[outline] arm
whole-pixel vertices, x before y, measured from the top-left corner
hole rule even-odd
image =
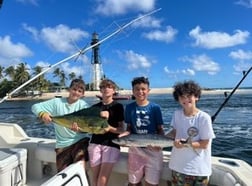
[[[126,131],[122,132],[118,137],[119,138],[129,135],[131,132],[131,128],[130,124],[127,124],[127,126]]]
[[[124,127],[124,123],[122,120],[120,123],[119,121],[119,126],[117,128],[109,126],[108,129],[108,131],[113,133],[120,134],[124,133],[125,132]]]
[[[196,149],[197,148],[206,149],[208,146],[210,140],[208,138],[207,140],[203,140],[192,142],[190,143],[192,144],[190,144],[192,148]]]
[[[47,124],[51,122],[52,121],[51,116],[52,112],[53,114],[54,108],[54,99],[50,100],[38,103],[33,105],[31,109],[34,114],[40,118],[43,122]]]

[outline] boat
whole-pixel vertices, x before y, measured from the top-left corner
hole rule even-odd
[[[55,145],[55,140],[45,138],[29,137],[21,127],[20,125],[13,123],[4,123],[0,122],[0,186],[42,186],[77,185],[88,186],[88,177],[92,177],[92,173],[88,164],[87,169],[87,174],[84,170],[80,162],[75,163],[69,166],[57,174],[56,167],[56,157],[54,149]],[[212,168],[213,172],[210,178],[210,186],[250,186],[252,182],[252,166],[243,160],[230,158],[218,157],[212,157]],[[121,154],[119,162],[115,164],[109,182],[109,186],[127,185],[127,159],[128,151],[127,147],[121,147]],[[168,166],[170,155],[170,151],[163,151],[163,169],[159,186],[167,186],[171,177],[171,171]]]
[[[133,100],[134,98],[134,96],[133,95],[129,95],[116,93],[113,95],[113,99],[116,100]],[[99,98],[99,100],[102,100],[102,96],[100,95],[96,95],[97,98]]]

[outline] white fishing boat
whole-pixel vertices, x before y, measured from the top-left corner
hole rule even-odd
[[[88,185],[87,177],[82,165],[79,163],[72,164],[63,171],[59,173],[56,172],[56,165],[55,152],[54,150],[55,140],[42,138],[29,137],[18,124],[10,123],[0,123],[0,186],[37,186],[41,185],[43,186],[76,185],[74,186],[83,185]],[[249,164],[242,160],[236,159],[217,157],[212,157],[212,162],[213,172],[210,178],[210,186],[250,186],[252,183],[252,168]],[[121,148],[121,154],[119,162],[114,167],[109,183],[110,186],[127,185],[127,148]],[[169,181],[171,178],[171,172],[168,166],[170,156],[170,152],[164,150],[163,170],[160,182],[160,186],[167,186]],[[87,173],[90,178],[92,173],[89,167]]]

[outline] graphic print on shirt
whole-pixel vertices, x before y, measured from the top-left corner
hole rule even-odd
[[[144,110],[138,110],[137,108],[136,113],[136,130],[138,134],[147,134],[148,132],[148,127],[150,124],[150,118],[148,114],[149,113]]]

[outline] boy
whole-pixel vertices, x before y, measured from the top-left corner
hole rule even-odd
[[[102,112],[106,111],[108,112],[107,119],[110,126],[108,130],[105,134],[94,134],[92,135],[88,149],[90,160],[90,165],[93,173],[92,186],[107,186],[109,179],[111,173],[114,165],[119,159],[120,151],[120,147],[112,142],[113,139],[117,138],[118,134],[123,131],[124,111],[123,105],[113,100],[113,96],[115,92],[116,85],[113,81],[108,79],[103,79],[100,84],[100,91],[102,96],[102,100],[98,103],[92,106],[101,108]]]
[[[135,101],[127,105],[125,109],[125,122],[127,125],[127,130],[129,133],[140,134],[164,134],[163,127],[163,121],[160,106],[154,103],[148,101],[148,95],[150,90],[149,87],[150,84],[148,78],[142,77],[135,77],[132,82],[132,86],[133,96],[135,97]],[[152,186],[158,185],[162,169],[163,163],[163,156],[162,149],[159,147],[148,146],[150,147],[144,148],[130,147],[128,155],[128,177],[130,186],[136,186],[141,185],[141,180],[145,175],[145,185]]]
[[[85,169],[85,161],[88,161],[88,154],[87,149],[89,142],[89,137],[87,133],[79,133],[65,127],[59,126],[61,125],[54,124],[56,140],[56,159],[57,171],[59,172],[69,165],[73,163],[78,161],[82,161]],[[32,105],[32,112],[41,119],[44,123],[48,124],[48,123],[52,122],[51,116],[55,116],[68,114],[79,110],[88,107],[88,105],[85,101],[81,99],[84,95],[85,91],[85,84],[83,80],[79,79],[74,79],[70,85],[69,92],[69,96],[66,98],[56,98]]]
[[[199,100],[201,95],[201,89],[199,85],[193,81],[183,81],[185,82],[180,82],[174,85],[174,90],[173,95],[175,100],[178,101],[182,108],[176,111],[175,112],[172,119],[171,124],[173,128],[169,136],[173,136],[175,139],[171,154],[171,159],[169,163],[169,167],[172,171],[172,186],[207,186],[209,177],[211,174],[211,143],[213,138],[215,138],[214,131],[213,132],[211,117],[206,113],[197,108],[196,104]]]

